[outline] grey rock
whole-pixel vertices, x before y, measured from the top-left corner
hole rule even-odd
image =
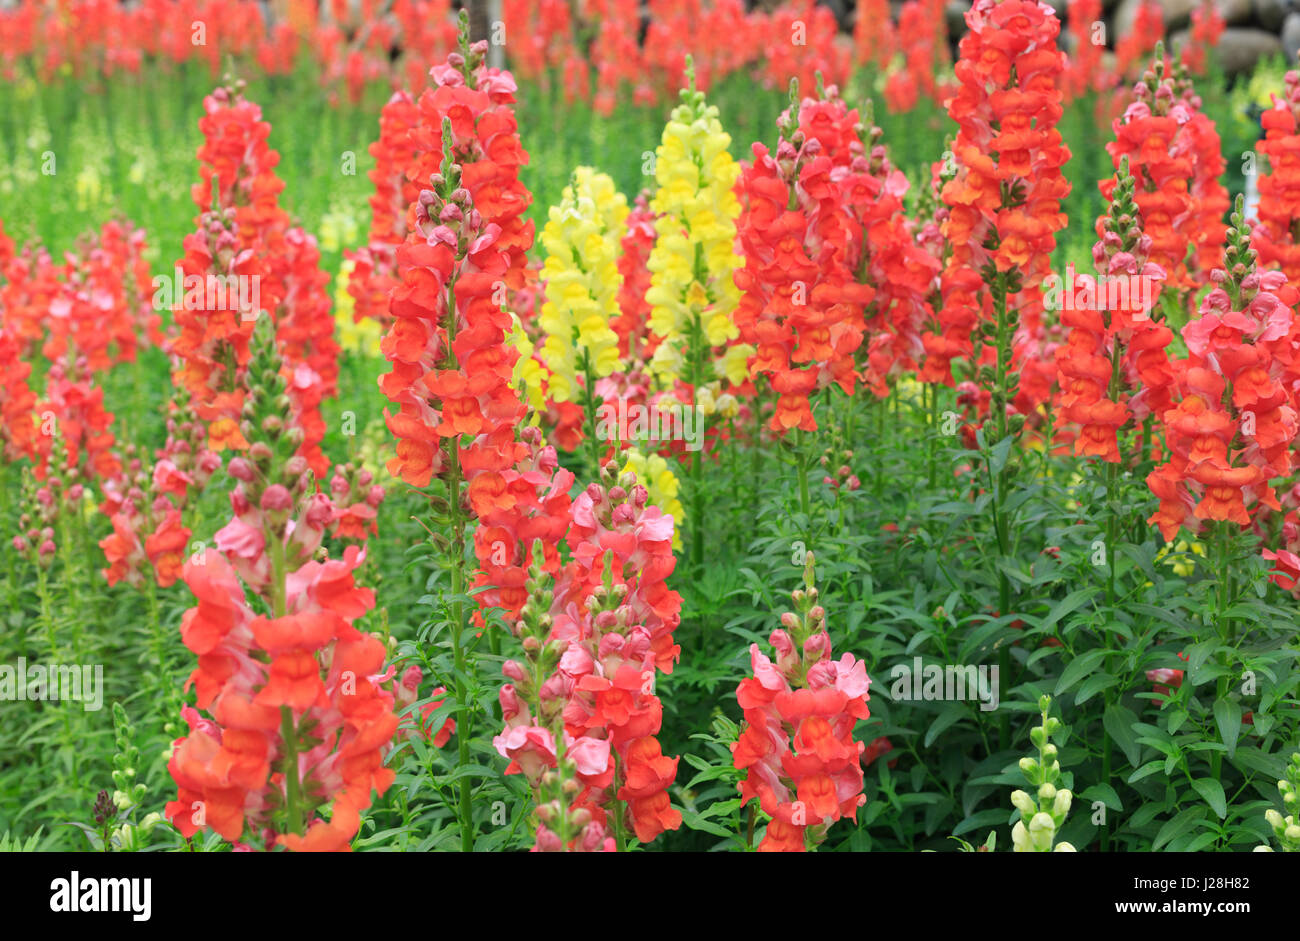
[[[1261,58],[1280,53],[1283,48],[1282,42],[1275,34],[1259,29],[1250,28],[1228,27],[1223,33],[1217,48],[1218,57],[1223,70],[1230,75],[1248,73]]]
[[[1288,11],[1287,0],[1254,0],[1255,17],[1261,28],[1277,33],[1282,25]]]
[[[1228,26],[1240,25],[1250,21],[1253,15],[1252,0],[1216,0],[1220,14]]]
[[[1292,12],[1286,16],[1282,25],[1280,42],[1288,64],[1295,65],[1300,58],[1300,12]]]

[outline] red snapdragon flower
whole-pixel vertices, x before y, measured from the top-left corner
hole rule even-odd
[[[746,719],[733,751],[734,766],[748,772],[740,787],[742,802],[755,800],[771,819],[758,851],[801,852],[824,839],[827,828],[842,817],[856,818],[857,808],[864,804],[862,760],[867,746],[851,737],[857,721],[870,717],[866,701],[870,682],[863,663],[850,654],[832,660],[830,638],[825,628],[825,611],[818,602],[813,577],[814,555],[808,554],[804,588],[791,593],[800,614],[787,612],[769,640],[777,655],[773,662],[754,643],[750,650],[753,676],[741,681],[736,696]]]

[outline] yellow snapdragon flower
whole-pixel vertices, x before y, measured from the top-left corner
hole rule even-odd
[[[513,326],[506,339],[507,343],[520,353],[513,370],[512,383],[530,409],[530,424],[536,424],[545,408],[545,400],[544,385],[548,377],[547,371],[534,356],[535,347],[524,329],[521,321],[517,315],[511,312]]]
[[[744,261],[735,251],[736,223],[741,207],[732,189],[741,170],[728,151],[730,136],[723,131],[716,106],[707,105],[703,93],[685,89],[665,128],[656,154],[655,171],[657,190],[649,207],[659,214],[655,224],[658,237],[647,262],[652,278],[646,298],[651,306],[649,327],[661,341],[650,366],[659,380],[667,385],[681,376],[684,364],[683,349],[696,323],[709,347],[723,345],[739,336],[732,317],[740,296],[732,274]],[[713,364],[715,374],[738,381],[746,374],[745,361],[753,350],[746,346],[730,348],[721,361]]]
[[[342,261],[335,283],[334,300],[335,322],[341,347],[375,357],[380,355],[380,343],[382,328],[378,322],[370,318],[366,318],[360,323],[354,322],[353,316],[355,301],[347,289],[350,277],[354,267],[354,262],[349,259]]]
[[[1168,543],[1160,549],[1155,558],[1157,562],[1165,560],[1165,564],[1171,566],[1174,572],[1181,577],[1189,577],[1195,572],[1195,562],[1189,557],[1189,553],[1203,558],[1206,557],[1206,549],[1204,544],[1198,541],[1194,541],[1189,544],[1186,540],[1179,540],[1175,543]],[[1175,553],[1172,558],[1167,558],[1171,553]]]
[[[619,314],[618,295],[623,281],[617,263],[629,205],[623,195],[618,192],[611,178],[588,167],[578,167],[558,206],[551,207],[540,239],[547,255],[542,271],[546,295],[538,321],[546,335],[539,353],[550,372],[549,394],[556,403],[572,400],[578,392],[577,376],[590,370],[593,378],[604,378],[619,367],[618,339],[609,322]]]
[[[344,246],[357,244],[358,236],[358,223],[354,213],[340,209],[332,209],[321,218],[318,235],[319,247],[322,252],[331,253],[340,251]]]
[[[644,455],[638,448],[630,448],[627,452],[627,459],[621,473],[634,473],[639,483],[647,489],[649,503],[658,507],[674,521],[672,545],[676,551],[682,548],[679,534],[685,517],[683,506],[678,498],[679,483],[666,459],[658,454]]]

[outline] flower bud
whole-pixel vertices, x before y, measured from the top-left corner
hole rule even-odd
[[[1022,790],[1016,790],[1011,795],[1011,801],[1015,807],[1027,816],[1032,817],[1033,814],[1037,812],[1037,806],[1032,797],[1026,792]]]

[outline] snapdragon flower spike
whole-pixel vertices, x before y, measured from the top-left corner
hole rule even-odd
[[[1065,820],[1072,802],[1072,791],[1057,785],[1061,779],[1060,763],[1057,758],[1058,748],[1049,740],[1061,727],[1060,720],[1049,716],[1051,698],[1043,695],[1038,702],[1043,724],[1031,729],[1031,738],[1038,751],[1038,758],[1024,757],[1018,764],[1029,785],[1036,790],[1034,796],[1023,790],[1013,791],[1010,801],[1020,813],[1020,818],[1012,828],[1013,852],[1075,852],[1074,846],[1066,841],[1056,842],[1056,837]]]
[[[855,355],[863,339],[862,307],[874,298],[874,290],[854,279],[850,241],[860,231],[849,213],[843,191],[832,182],[833,163],[821,139],[810,137],[801,127],[804,109],[813,110],[819,103],[799,98],[797,84],[791,83],[791,104],[778,121],[781,134],[775,155],[760,142],[753,145],[753,162],[743,168],[736,190],[743,204],[737,226],[745,262],[733,277],[742,294],[733,316],[742,343],[755,349],[748,362],[752,379],[767,375],[778,398],[770,428],[783,434],[794,428],[817,430],[808,397],[817,390],[837,383],[846,394],[852,394],[857,376]],[[858,171],[865,176],[864,160]]]
[[[85,484],[114,477],[121,469],[120,459],[114,448],[116,441],[112,428],[114,414],[103,407],[104,389],[95,383],[86,358],[78,356],[71,360],[52,363],[47,373],[44,394],[36,405],[38,424],[34,441],[36,456],[35,476],[43,481],[49,473],[81,475]],[[62,446],[57,457],[51,447],[57,437]]]
[[[516,464],[500,472],[500,490],[489,500],[482,500],[478,526],[474,534],[474,546],[480,569],[473,582],[479,609],[476,615],[481,622],[483,609],[498,608],[508,624],[516,618],[527,596],[525,587],[529,565],[540,564],[546,572],[557,573],[560,566],[559,545],[569,524],[573,474],[560,466],[555,448],[547,443],[538,428],[526,427],[520,433],[520,439],[527,452]],[[542,546],[542,555],[536,559],[531,553],[534,546]]]
[[[384,488],[375,482],[373,474],[367,468],[346,463],[335,467],[329,485],[333,509],[333,522],[330,532],[331,538],[363,543],[378,532],[376,517],[379,506],[386,496]]]
[[[535,851],[613,851],[616,841],[607,833],[605,808],[587,798],[591,788],[607,788],[613,779],[609,740],[585,735],[571,736],[565,728],[566,687],[557,671],[568,645],[566,641],[552,637],[553,579],[541,564],[544,551],[540,539],[531,548],[533,559],[525,586],[528,598],[510,628],[522,642],[523,660],[508,660],[502,672],[512,682],[502,685],[499,695],[505,727],[492,741],[496,750],[510,761],[505,774],[523,774],[531,786],[536,804]]]
[[[615,478],[613,464],[602,467],[602,482],[591,484],[573,500],[572,519],[567,538],[572,560],[566,567],[557,591],[558,604],[566,609],[575,604],[580,611],[587,594],[603,583],[607,571],[614,581],[628,586],[626,601],[633,624],[643,626],[649,635],[651,653],[658,670],[670,674],[681,650],[673,641],[673,633],[679,625],[682,598],[665,582],[677,564],[671,548],[675,521],[658,507],[649,504],[647,491],[628,473]]]
[[[450,53],[445,61],[428,70],[434,84],[422,93],[417,101],[418,119],[406,138],[415,155],[405,172],[408,180],[423,188],[433,174],[443,171],[444,152],[448,145],[461,172],[461,181],[486,226],[497,226],[496,246],[506,255],[506,268],[499,276],[509,293],[524,288],[528,252],[534,241],[534,223],[523,217],[533,198],[519,179],[519,170],[529,159],[519,138],[514,107],[517,86],[511,72],[486,66],[487,41],[468,42],[468,18],[461,12],[458,51]],[[407,229],[411,230],[414,208],[408,210]],[[446,120],[451,122],[450,134],[444,134]],[[498,293],[497,307],[506,306]]]
[[[619,367],[618,337],[610,325],[618,310],[618,296],[622,286],[617,257],[628,209],[625,197],[617,191],[611,178],[588,167],[578,167],[562,194],[561,203],[548,209],[548,220],[540,237],[547,254],[542,271],[546,291],[539,322],[546,336],[539,353],[550,372],[548,394],[557,402],[580,400],[590,403],[596,395],[594,380],[608,376]]]
[[[444,119],[443,170],[431,177],[434,188],[422,191],[414,209],[414,224],[397,256],[403,283],[390,294],[390,310],[395,320],[380,345],[394,369],[379,378],[380,388],[402,410],[386,417],[389,430],[398,438],[397,455],[388,462],[389,473],[421,488],[448,466],[445,447],[456,447],[475,514],[490,510],[504,487],[501,472],[512,467],[525,453],[514,434],[525,410],[512,384],[516,351],[505,341],[513,320],[493,299],[510,261],[499,240],[501,228],[480,216],[469,191],[461,185],[461,167],[452,160],[452,119]],[[459,444],[466,435],[473,438],[468,448]]]
[[[1256,225],[1253,231],[1253,241],[1262,267],[1280,268],[1290,281],[1300,279],[1300,239],[1296,238],[1297,223],[1300,219],[1300,72],[1292,70],[1285,75],[1285,89],[1282,99],[1274,95],[1272,107],[1262,113],[1261,120],[1265,137],[1255,147],[1263,159],[1257,179],[1259,194]]]
[[[369,200],[372,217],[367,245],[345,252],[345,257],[355,262],[346,290],[354,299],[353,319],[357,324],[368,317],[386,325],[390,318],[387,299],[389,293],[399,282],[395,252],[405,239],[408,207],[418,198],[419,187],[406,177],[406,171],[418,155],[408,133],[418,122],[418,111],[414,100],[408,92],[400,90],[394,93],[381,111],[379,138],[368,147],[376,165],[367,175],[376,188]]]
[[[199,659],[189,682],[196,688],[196,708],[184,708],[189,734],[176,741],[168,765],[179,792],[164,812],[187,839],[208,826],[230,842],[263,839],[267,849],[278,844],[292,850],[347,850],[374,791],[383,793],[395,776],[383,764],[398,724],[383,642],[353,626],[374,604],[373,591],[355,586],[352,573],[364,562],[364,553],[353,545],[340,561],[317,557],[324,532],[334,517],[329,497],[314,491],[308,463],[298,452],[303,432],[285,424],[288,397],[270,325],[264,321],[257,333],[250,365],[250,394],[243,407],[243,433],[251,443],[246,457],[233,458],[228,471],[238,483],[230,498],[235,517],[215,535],[216,548],[187,561],[181,574],[198,602],[181,620],[182,641]],[[259,597],[258,614],[248,593]]]
[[[645,298],[651,306],[649,325],[656,344],[651,366],[661,387],[671,388],[680,380],[697,386],[723,376],[737,385],[747,376],[746,360],[753,351],[749,344],[735,343],[740,331],[733,319],[740,293],[733,276],[743,262],[736,251],[736,222],[740,209],[734,188],[740,169],[727,150],[731,138],[723,131],[716,106],[708,105],[702,92],[695,90],[693,69],[688,68],[688,87],[681,89],[681,103],[673,110],[656,151],[654,170],[657,187],[649,208],[654,212],[657,237],[647,262],[652,281]],[[706,365],[711,375],[701,375]]]
[[[1171,65],[1175,91],[1188,110],[1191,119],[1180,130],[1180,137],[1185,136],[1193,158],[1193,178],[1188,187],[1193,200],[1193,214],[1189,227],[1192,238],[1194,255],[1189,266],[1194,273],[1204,278],[1213,270],[1223,266],[1226,226],[1223,220],[1232,207],[1227,190],[1222,181],[1227,164],[1222,151],[1222,143],[1214,121],[1202,109],[1203,101],[1196,92],[1188,67],[1180,60]]]
[[[11,541],[13,548],[35,566],[48,571],[53,565],[58,546],[56,542],[56,528],[60,528],[60,519],[70,513],[80,513],[84,487],[75,481],[68,486],[60,475],[51,475],[44,481],[38,482],[30,468],[23,468],[20,507],[17,530]],[[58,439],[53,442],[52,451],[55,461],[61,463],[64,457],[64,449]]]
[[[327,275],[320,267],[320,256],[315,238],[292,224],[289,215],[277,203],[284,184],[275,173],[280,155],[269,147],[270,125],[262,119],[260,108],[243,97],[243,81],[218,89],[204,99],[205,116],[199,121],[205,140],[198,152],[201,182],[192,189],[201,215],[222,210],[233,223],[229,228],[237,253],[250,252],[258,261],[258,271],[243,274],[241,301],[252,295],[273,318],[279,350],[285,364],[294,419],[304,430],[302,453],[318,476],[326,474],[330,463],[318,447],[326,430],[319,410],[322,399],[337,393],[339,347],[334,340]],[[256,318],[258,310],[240,312],[240,319]],[[231,307],[227,297],[221,307]]]
[[[942,277],[943,304],[938,311],[939,332],[925,335],[926,379],[952,385],[951,359],[972,357],[977,342],[989,328],[989,301],[979,282],[991,285],[1000,280],[1007,291],[1021,337],[1035,335],[1042,300],[1037,290],[1048,271],[1056,234],[1067,222],[1060,204],[1071,188],[1060,170],[1070,155],[1056,126],[1062,113],[1060,83],[1065,58],[1055,44],[1060,25],[1051,7],[1033,0],[978,0],[965,15],[969,31],[962,37],[956,71],[959,87],[947,110],[960,127],[952,150],[957,173],[943,188],[943,200],[950,209],[942,231],[953,247]],[[991,408],[1007,408],[1011,401],[990,403]]]
[[[797,612],[786,612],[770,638],[777,660],[770,660],[755,643],[750,648],[753,676],[741,681],[736,694],[746,722],[732,750],[734,767],[747,772],[739,788],[743,804],[755,799],[770,819],[758,851],[803,852],[823,841],[830,826],[843,817],[856,820],[856,810],[864,804],[862,758],[866,745],[852,738],[857,721],[869,718],[868,699],[869,680],[863,662],[846,652],[839,661],[832,659],[832,644],[814,580],[814,555],[808,552],[803,587],[791,593]]]
[[[220,455],[206,447],[207,431],[191,407],[189,394],[183,386],[175,387],[166,426],[168,437],[152,465],[139,455],[134,445],[126,445],[126,469],[103,483],[100,511],[110,518],[114,532],[99,543],[110,566],[102,572],[110,585],[122,579],[139,588],[148,575],[146,563],[159,587],[168,587],[177,580],[191,533],[183,518],[191,496],[202,491],[213,474],[222,466]]]
[[[851,305],[866,304],[865,336],[866,354],[862,378],[877,397],[888,396],[890,378],[916,369],[923,356],[922,327],[934,314],[929,301],[941,269],[939,261],[917,241],[913,225],[903,211],[903,201],[909,186],[907,179],[890,161],[883,141],[884,131],[875,124],[873,104],[869,99],[862,115],[848,108],[833,85],[815,102],[806,99],[799,115],[800,130],[823,147],[832,164],[831,180],[853,218],[843,262],[861,283],[845,291],[845,298]]]
[[[33,365],[22,356],[22,345],[20,339],[5,321],[0,321],[0,370],[6,378],[0,386],[0,458],[8,462],[15,462],[23,457],[34,459],[37,452],[37,436],[39,429],[36,412],[37,397],[29,382]]]
[[[233,301],[225,291],[222,298],[207,289],[207,284],[260,284],[267,269],[252,249],[241,248],[241,237],[233,210],[206,212],[200,217],[199,230],[183,239],[184,256],[177,264],[185,283],[192,285],[181,298],[174,298],[172,307],[174,330],[167,347],[173,361],[173,383],[186,389],[197,417],[206,423],[208,435],[205,447],[211,451],[244,450],[249,444],[239,431],[239,418],[244,396],[242,373],[250,357],[249,344],[261,307],[254,309],[251,293],[239,292]]]
[[[667,791],[676,776],[677,759],[664,756],[657,738],[662,719],[662,704],[654,690],[656,671],[670,672],[680,650],[671,639],[680,618],[681,597],[662,583],[673,568],[671,519],[647,503],[647,493],[630,473],[614,480],[613,465],[605,465],[601,484],[593,484],[574,501],[569,536],[572,561],[560,572],[553,589],[539,595],[537,586],[551,578],[540,565],[544,553],[540,541],[533,549],[531,597],[514,628],[523,639],[528,664],[506,663],[505,674],[516,682],[503,688],[500,697],[508,728],[495,742],[499,752],[512,760],[511,771],[522,770],[533,779],[555,765],[557,735],[562,737],[564,752],[575,760],[582,791],[575,793],[570,806],[588,811],[603,826],[611,812],[616,833],[629,826],[641,842],[649,842],[665,830],[680,827],[681,814],[672,807]]]
[[[1071,55],[1067,61],[1066,86],[1069,99],[1073,100],[1089,92],[1099,92],[1104,89],[1110,76],[1102,64],[1105,45],[1093,42],[1095,24],[1103,19],[1103,0],[1071,0],[1068,4],[1068,29],[1071,39]]]
[[[649,190],[641,190],[625,218],[625,231],[621,239],[618,254],[618,269],[621,280],[618,298],[619,313],[609,324],[619,338],[619,357],[627,362],[645,368],[653,356],[655,344],[648,325],[651,309],[646,299],[652,276],[646,266],[657,237],[655,225],[656,214],[649,207]]]
[[[1191,14],[1191,40],[1185,44],[1182,51],[1182,63],[1194,74],[1204,74],[1208,68],[1209,50],[1216,48],[1224,31],[1226,24],[1218,4],[1212,0],[1201,0],[1198,6]]]
[[[1283,272],[1258,272],[1240,197],[1228,233],[1225,266],[1211,275],[1216,287],[1201,302],[1200,315],[1181,330],[1190,357],[1176,363],[1181,399],[1161,416],[1169,459],[1155,468],[1146,480],[1161,504],[1150,520],[1170,542],[1183,526],[1196,533],[1203,521],[1218,520],[1248,526],[1261,506],[1281,509],[1270,481],[1290,474],[1293,464],[1289,449],[1300,428],[1293,398],[1281,381],[1286,366],[1271,351],[1295,329],[1292,310],[1278,297],[1290,288]]]
[[[855,61],[860,65],[872,65],[880,69],[888,66],[898,48],[899,39],[892,20],[890,6],[886,0],[864,0],[857,6],[854,30]]]
[[[592,801],[606,805],[614,798],[626,807],[628,821],[641,842],[649,842],[666,829],[678,829],[682,815],[671,806],[667,790],[675,778],[678,759],[664,756],[657,738],[662,719],[662,704],[654,690],[656,670],[669,673],[681,649],[672,643],[672,632],[679,619],[680,597],[655,580],[672,572],[672,519],[648,504],[648,494],[632,474],[623,474],[612,487],[612,465],[606,465],[603,485],[592,485],[575,501],[570,543],[575,561],[564,571],[557,586],[551,638],[567,643],[555,674],[568,697],[563,714],[568,733],[604,738],[617,756],[610,793],[601,794],[598,785],[588,787]],[[595,528],[589,531],[580,519],[586,516],[588,499]]]
[[[1064,288],[1071,293],[1059,306],[1062,325],[1070,329],[1065,343],[1054,351],[1060,386],[1061,418],[1078,426],[1074,434],[1074,454],[1120,463],[1119,431],[1131,422],[1168,407],[1173,374],[1165,351],[1173,332],[1151,316],[1165,272],[1148,259],[1152,240],[1141,229],[1127,157],[1122,159],[1106,214],[1097,221],[1099,238],[1092,251],[1101,280],[1084,275]],[[1109,289],[1110,284],[1123,285],[1123,291]]]
[[[1188,304],[1200,282],[1197,274],[1207,274],[1220,265],[1224,231],[1221,219],[1229,207],[1226,192],[1219,181],[1224,167],[1214,123],[1200,111],[1200,101],[1190,89],[1190,80],[1172,75],[1161,44],[1157,44],[1155,59],[1134,88],[1132,101],[1113,125],[1117,139],[1106,145],[1116,167],[1125,155],[1136,183],[1135,197],[1143,229],[1152,239],[1151,260],[1166,272],[1168,289],[1180,293]],[[1103,197],[1109,198],[1115,181],[1109,180],[1100,185]]]

